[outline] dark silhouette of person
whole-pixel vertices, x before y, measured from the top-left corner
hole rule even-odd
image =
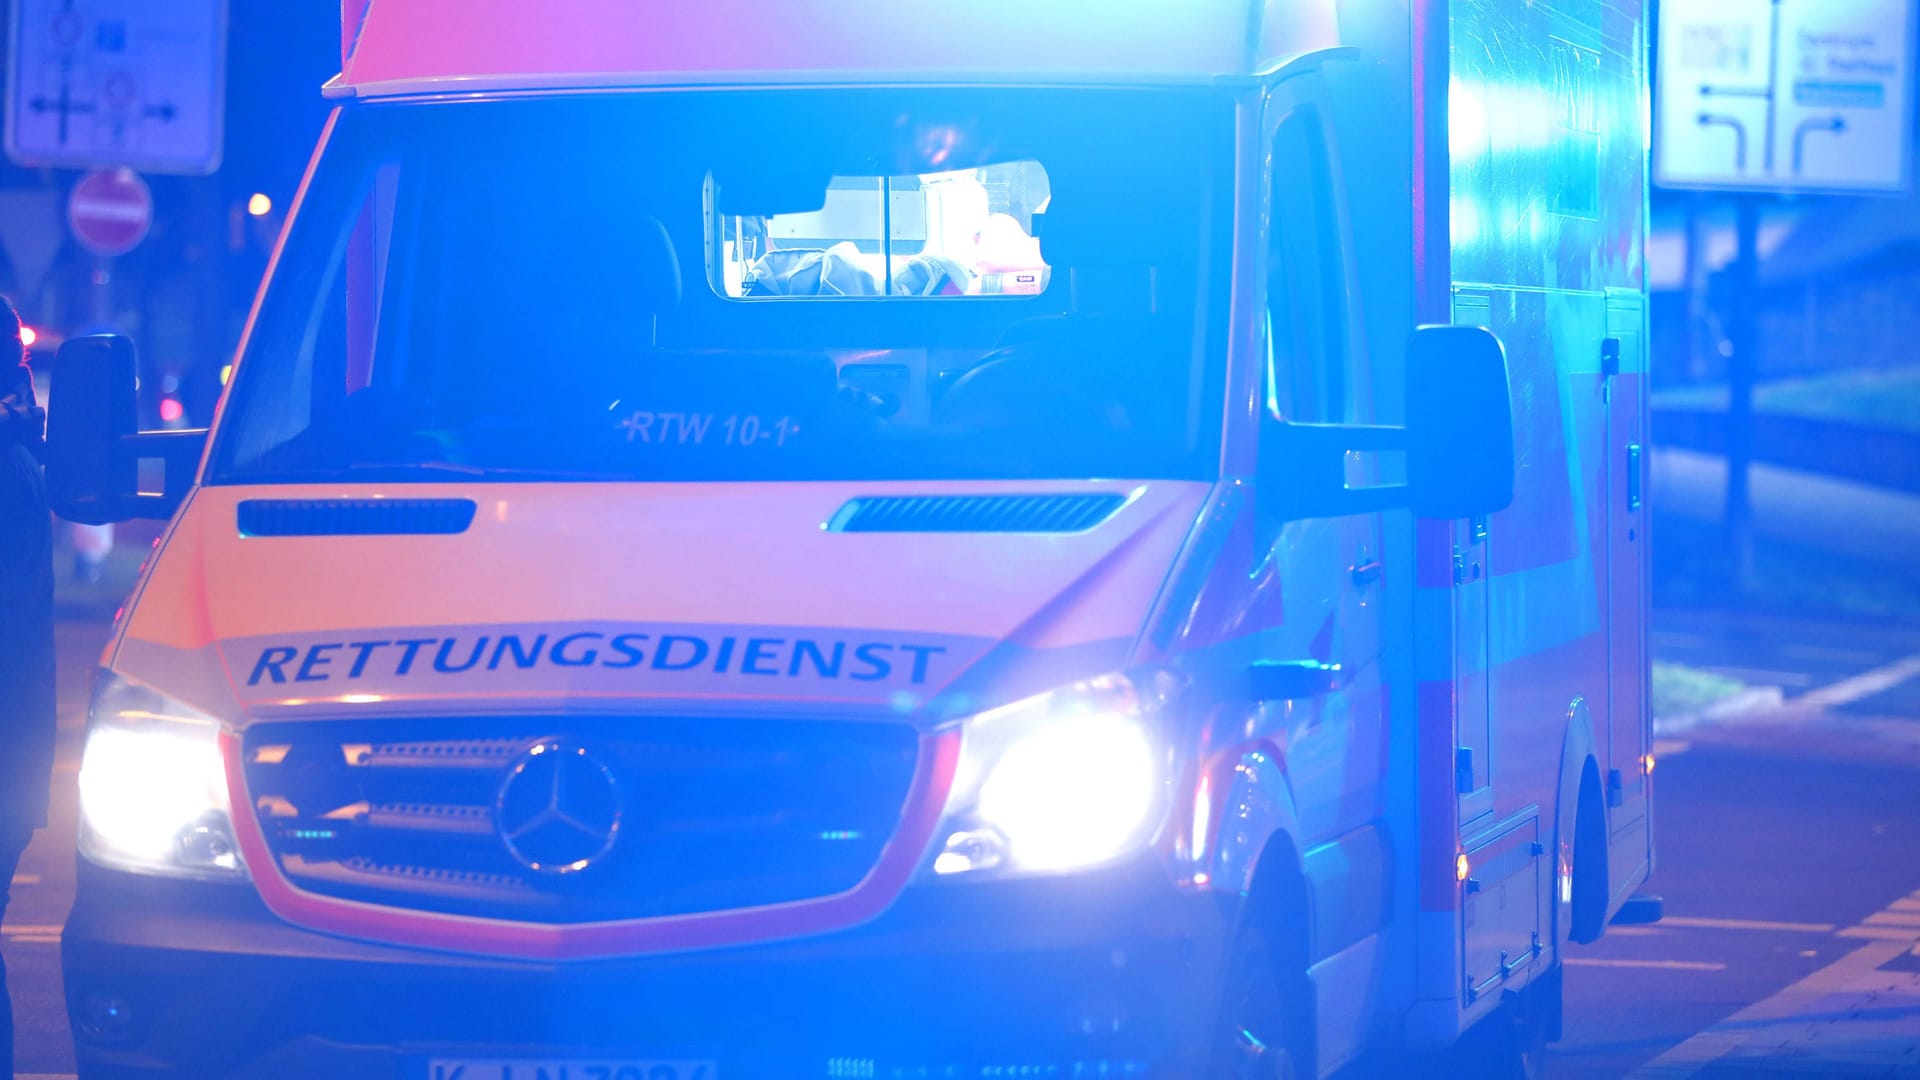
[[[0,296],[0,917],[4,917],[11,879],[35,829],[45,826],[56,729],[54,668],[52,540],[50,514],[39,460],[44,448],[44,415],[36,402],[18,315],[12,304]],[[6,989],[4,959],[0,957],[0,1067],[13,1074],[13,1030],[11,1001]]]

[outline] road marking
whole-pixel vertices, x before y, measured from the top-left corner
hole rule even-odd
[[[16,1080],[78,1080],[77,1074],[51,1074],[43,1073],[33,1074],[21,1073],[16,1075]]]
[[[1794,700],[1794,704],[1802,704],[1825,708],[1845,705],[1883,692],[1920,675],[1920,654],[1916,654],[1813,691]]]
[[[1920,912],[1883,911],[1868,917],[1864,922],[1869,925],[1892,926],[1920,929]]]
[[[0,934],[10,937],[23,936],[38,936],[57,935],[63,930],[59,924],[38,925],[34,924],[9,924],[0,928]]]
[[[41,876],[36,874],[19,873],[14,875],[11,879],[11,886],[28,886],[41,884]]]
[[[1658,925],[1685,928],[1817,933],[1831,933],[1837,928],[1835,923],[1811,923],[1680,916],[1665,916]]]
[[[1920,931],[1914,928],[1877,925],[1858,925],[1837,931],[1836,936],[1869,940],[1891,940],[1912,941]]]
[[[1778,1037],[1778,1031],[1768,1032],[1769,1024],[1836,1010],[1834,997],[1851,992],[1856,981],[1913,947],[1915,934],[1907,932],[1899,942],[1879,941],[1864,945],[1771,996],[1733,1014],[1707,1030],[1698,1033],[1631,1072],[1627,1080],[1679,1080],[1690,1077],[1742,1047],[1757,1036]]]
[[[1665,960],[1638,960],[1576,957],[1567,957],[1562,960],[1563,964],[1570,966],[1605,968],[1620,968],[1698,971],[1722,971],[1727,969],[1726,963]]]
[[[1675,648],[1682,649],[1707,647],[1710,643],[1709,637],[1703,634],[1679,631],[1657,630],[1650,634],[1652,643],[1658,648]]]
[[[1907,897],[1896,901],[1890,905],[1889,910],[1894,911],[1920,911],[1920,898]]]

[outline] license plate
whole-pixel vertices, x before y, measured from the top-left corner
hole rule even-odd
[[[427,1080],[717,1080],[716,1064],[710,1060],[664,1059],[595,1060],[591,1059],[485,1059],[435,1058],[428,1062]]]

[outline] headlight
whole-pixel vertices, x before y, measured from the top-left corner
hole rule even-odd
[[[214,719],[142,685],[102,671],[94,693],[89,728],[78,782],[82,825],[79,842],[81,853],[98,864],[136,871],[198,877],[230,877],[245,873],[232,834],[224,765],[218,744],[219,724]]]
[[[988,870],[1042,872],[1080,869],[1113,860],[1149,841],[1165,810],[1168,769],[1165,750],[1150,721],[1161,687],[1145,694],[1135,681],[1115,674],[1040,695],[974,716],[965,723],[962,754],[949,801],[945,845],[933,864],[934,873],[945,875]]]

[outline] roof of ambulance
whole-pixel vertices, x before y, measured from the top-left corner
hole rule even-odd
[[[824,84],[927,82],[1181,82],[1259,71],[1284,58],[1338,46],[1335,0],[541,0],[367,0],[357,27],[347,26],[347,56],[329,94],[367,97],[596,86]]]

